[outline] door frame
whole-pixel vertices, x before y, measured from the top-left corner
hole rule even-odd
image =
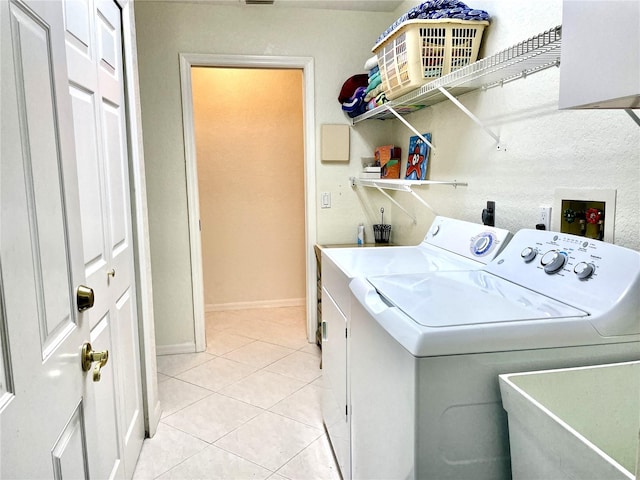
[[[179,53],[180,65],[183,129],[185,152],[187,191],[187,197],[194,318],[195,351],[200,352],[206,350],[205,329],[205,313],[200,220],[197,165],[194,124],[191,67],[202,67],[275,68],[302,69],[303,75],[304,180],[305,198],[305,258],[307,337],[309,342],[315,342],[317,315],[317,295],[314,245],[316,241],[315,180],[315,163],[314,64],[311,57],[265,56]]]
[[[125,80],[124,88],[125,92],[127,142],[128,142],[130,190],[136,290],[138,325],[140,343],[141,379],[145,432],[151,438],[155,433],[161,417],[161,407],[158,394],[155,333],[151,268],[150,244],[142,128],[134,8],[134,0],[114,0],[121,9],[123,45],[123,64]]]

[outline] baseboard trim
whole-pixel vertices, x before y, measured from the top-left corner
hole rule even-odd
[[[156,355],[170,355],[174,354],[195,353],[196,351],[195,342],[187,342],[187,343],[168,345],[156,345]]]
[[[269,300],[265,301],[239,302],[220,304],[205,304],[205,312],[212,312],[247,309],[260,308],[273,308],[284,307],[303,306],[307,303],[305,298],[295,298],[291,299]]]

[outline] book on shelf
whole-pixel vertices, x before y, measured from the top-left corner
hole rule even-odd
[[[359,178],[364,179],[378,179],[379,181],[380,177],[381,179],[380,172],[367,172],[365,171],[360,173]]]
[[[418,135],[410,137],[409,150],[407,161],[407,165],[405,177],[408,180],[425,180],[427,177],[427,172],[430,149],[429,145],[423,141],[417,136]],[[431,143],[431,133],[426,133],[422,135]]]
[[[402,153],[402,149],[393,145],[377,146],[374,152],[374,157],[376,161],[381,167],[381,178],[386,179],[400,179],[400,161]]]

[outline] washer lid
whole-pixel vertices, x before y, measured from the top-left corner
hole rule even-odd
[[[367,278],[370,282],[387,302],[397,307],[417,323],[427,327],[446,327],[570,317],[584,317],[589,315],[585,312],[482,271],[469,271],[465,272],[436,272],[423,274],[390,275]]]

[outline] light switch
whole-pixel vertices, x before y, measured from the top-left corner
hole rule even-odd
[[[321,208],[331,208],[331,193],[329,192],[322,192],[321,197]]]

